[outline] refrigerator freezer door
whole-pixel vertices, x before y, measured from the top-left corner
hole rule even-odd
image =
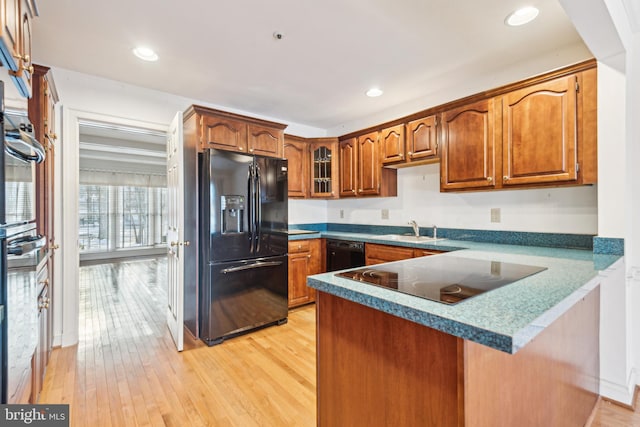
[[[258,187],[257,220],[255,252],[256,256],[263,257],[282,255],[287,253],[288,233],[288,197],[287,174],[287,161],[283,159],[256,156],[256,172],[259,183]]]
[[[278,257],[262,258],[247,261],[220,263],[210,263],[209,268],[209,286],[203,286],[202,309],[201,339],[210,345],[218,344],[226,337],[269,324],[285,322],[287,317],[287,278],[288,274],[287,255]]]

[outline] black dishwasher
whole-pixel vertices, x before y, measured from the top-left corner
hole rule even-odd
[[[326,253],[327,267],[327,271],[332,271],[365,266],[365,254],[364,243],[351,241],[327,239],[326,243],[327,255]]]

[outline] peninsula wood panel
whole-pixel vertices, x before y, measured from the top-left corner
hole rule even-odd
[[[562,427],[582,427],[597,403],[599,384],[599,312],[600,290],[599,286],[548,327],[516,354],[510,355],[470,341],[464,341],[465,427],[493,427],[497,425],[531,427],[547,426]]]
[[[494,99],[481,101],[445,112],[442,119],[442,136],[443,146],[441,152],[441,190],[449,190],[472,188],[491,188],[495,186],[495,146],[496,136]]]
[[[317,292],[318,427],[347,426],[420,426],[457,427],[461,425],[458,396],[458,338],[341,298],[322,292]]]
[[[577,76],[570,76],[509,93],[502,98],[502,119],[503,127],[502,158],[503,186],[562,181],[572,181],[577,179],[576,165],[577,161]]]

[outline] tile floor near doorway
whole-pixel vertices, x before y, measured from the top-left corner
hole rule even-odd
[[[218,346],[209,348],[199,342],[187,342],[182,353],[176,352],[165,322],[166,288],[166,258],[159,258],[90,265],[80,267],[80,340],[77,346],[54,349],[47,373],[40,403],[70,403],[71,426],[260,426],[279,427],[316,425],[315,376],[315,305],[310,305],[290,312],[288,324],[268,328],[229,340]],[[640,414],[606,402],[600,402],[592,427],[623,427],[640,426]]]

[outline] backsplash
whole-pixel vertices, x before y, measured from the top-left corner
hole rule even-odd
[[[461,229],[438,228],[437,233],[438,237],[456,240],[527,246],[567,248],[593,250],[594,236],[590,235],[559,233],[541,233]],[[412,228],[408,226],[394,226],[332,223],[310,223],[308,224],[291,224],[290,229],[302,229],[316,231],[329,231],[351,233],[382,234],[412,234]],[[432,228],[428,227],[420,229],[420,234],[433,237]]]
[[[434,224],[443,229],[475,230],[571,234],[598,235],[597,190],[595,186],[588,186],[462,193],[439,193],[439,164],[398,169],[398,196],[383,198],[350,198],[334,200],[290,200],[289,220],[290,224],[321,223],[364,225],[406,226],[409,220],[415,220],[421,227],[428,228]],[[491,211],[494,207],[500,210],[500,222],[491,222]],[[389,219],[382,219],[386,213]]]

